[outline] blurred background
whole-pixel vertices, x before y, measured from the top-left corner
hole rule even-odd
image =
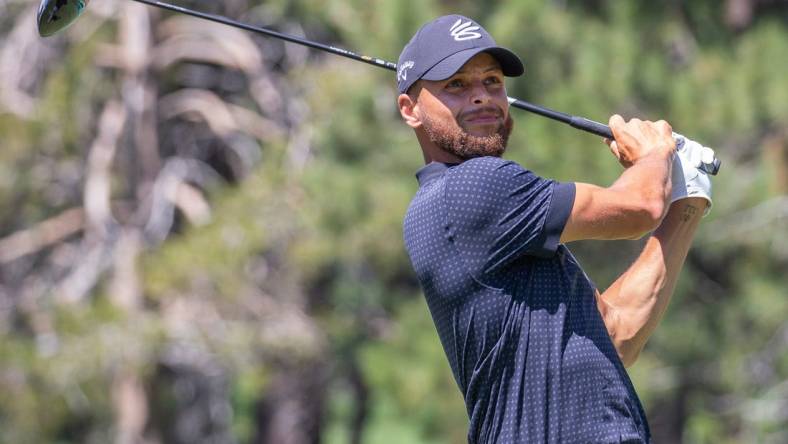
[[[402,244],[401,221],[417,185],[413,175],[423,162],[415,137],[397,115],[394,73],[245,32],[119,0],[94,0],[76,25],[50,39],[39,38],[35,27],[36,0],[0,0],[0,443],[463,443],[466,435],[467,416]],[[675,129],[716,149],[724,167],[715,180],[715,206],[701,227],[667,315],[630,374],[646,407],[656,443],[788,443],[788,0],[551,1],[205,0],[177,3],[394,61],[405,43],[424,21],[453,11],[475,18],[526,61],[526,76],[508,82],[510,96],[604,122],[612,113],[671,121]],[[609,185],[621,170],[599,138],[514,109],[516,127],[507,157],[546,177]],[[582,242],[571,246],[591,278],[603,290],[636,257],[640,242]]]

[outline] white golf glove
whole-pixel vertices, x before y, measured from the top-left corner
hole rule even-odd
[[[706,199],[708,203],[704,216],[710,211],[712,204],[712,186],[709,176],[703,171],[699,169],[703,163],[709,164],[713,162],[716,153],[710,148],[704,147],[698,143],[679,134],[674,133],[677,154],[674,158],[672,172],[672,188],[671,203],[683,199],[691,197],[701,197]]]

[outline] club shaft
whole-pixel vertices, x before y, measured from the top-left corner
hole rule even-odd
[[[357,54],[347,50],[304,39],[291,35],[282,33],[265,28],[251,25],[230,19],[226,17],[197,11],[163,2],[150,0],[133,0],[133,1],[151,6],[200,18],[244,30],[261,34],[304,46],[330,53],[391,70],[396,72],[396,64],[380,59]]]
[[[133,1],[162,9],[180,13],[244,30],[257,33],[326,52],[393,71],[397,70],[397,64],[379,58],[362,55],[340,48],[312,41],[291,35],[252,25],[233,20],[226,17],[197,11],[160,1],[150,0],[133,0]],[[613,139],[612,132],[608,126],[592,120],[556,111],[515,98],[508,98],[511,106],[554,120],[564,123],[581,130],[607,138]],[[716,158],[713,164],[703,165],[702,169],[710,174],[716,175],[720,166],[720,161]]]

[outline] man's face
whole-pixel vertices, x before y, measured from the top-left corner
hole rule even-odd
[[[418,106],[417,112],[426,133],[438,147],[463,159],[485,156],[500,156],[504,153],[513,122],[508,112],[509,108],[502,70],[495,58],[486,53],[480,53],[471,59],[456,73],[450,78],[440,81],[432,81],[422,80],[417,83],[415,93]]]

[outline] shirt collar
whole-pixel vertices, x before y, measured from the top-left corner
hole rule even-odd
[[[458,165],[458,164],[435,162],[431,162],[417,171],[416,176],[420,186],[423,186],[432,181],[440,177],[451,167]]]

